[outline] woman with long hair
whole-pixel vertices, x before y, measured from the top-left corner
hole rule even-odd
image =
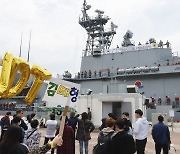
[[[125,118],[123,118],[122,121],[124,121],[125,125],[124,131],[128,133],[126,134],[133,135],[133,132],[131,128],[127,119]]]
[[[85,154],[88,154],[88,143],[91,138],[90,133],[95,129],[94,125],[88,118],[88,114],[85,112],[84,112],[81,114],[82,118],[80,119],[78,119],[78,127],[77,131],[76,138],[79,142],[80,148],[80,154],[83,154],[83,145],[84,143],[85,150]]]
[[[36,115],[37,114],[33,113],[29,115],[28,114],[25,122],[28,127],[28,130],[32,129],[31,128],[31,124],[32,120],[36,119]]]
[[[0,144],[0,153],[3,154],[28,154],[29,152],[27,147],[20,143],[23,143],[23,135],[22,130],[19,126],[13,125],[9,127],[4,136]]]

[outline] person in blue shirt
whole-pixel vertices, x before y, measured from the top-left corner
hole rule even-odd
[[[169,147],[171,142],[170,139],[170,134],[168,126],[163,123],[164,119],[164,118],[161,114],[158,118],[159,123],[155,124],[153,127],[152,132],[152,136],[155,143],[155,146],[156,154],[160,154],[162,149],[163,149],[163,154],[168,154],[169,152]]]
[[[71,112],[70,114],[70,118],[68,120],[68,125],[72,127],[75,133],[76,130],[76,126],[78,121],[79,114],[78,113],[75,117],[75,112]]]

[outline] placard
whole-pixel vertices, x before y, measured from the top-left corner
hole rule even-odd
[[[53,78],[49,81],[48,80],[47,90],[46,88],[45,94],[43,100],[47,102],[47,107],[55,107],[59,106],[64,107],[67,105],[73,107],[74,105],[77,101],[78,96],[80,89],[80,84],[78,84],[66,81],[61,79]]]

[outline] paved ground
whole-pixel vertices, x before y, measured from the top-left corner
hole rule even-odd
[[[176,149],[177,150],[176,153],[179,154],[180,154],[180,124],[174,124],[174,129],[172,133],[172,128],[170,128],[171,134],[171,140],[173,145]],[[149,131],[148,138],[148,142],[146,148],[146,154],[155,154],[154,145],[154,143],[151,136],[151,126]],[[95,132],[91,134],[92,138],[89,143],[89,154],[93,154],[92,153],[93,146],[97,143],[97,140],[98,132]],[[76,154],[79,154],[79,145],[77,141],[76,144]],[[40,130],[42,131],[42,139],[41,144],[43,143],[45,130],[44,129]]]

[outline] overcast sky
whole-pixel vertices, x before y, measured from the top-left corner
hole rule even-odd
[[[87,36],[85,31],[78,23],[79,16],[82,8],[83,0],[0,0],[0,55],[3,56],[6,51],[10,51],[13,55],[17,56],[19,55],[19,51],[21,32],[23,32],[22,56],[25,60],[27,56],[30,29],[32,30],[30,60],[31,65],[35,63],[47,69],[54,74],[62,74],[66,69],[73,73],[78,72],[80,68],[82,50],[85,49],[85,45]],[[86,0],[92,7],[89,14],[93,15],[93,11],[97,8],[104,11],[118,27],[112,46],[112,47],[116,47],[117,44],[121,44],[123,36],[129,28],[134,34],[133,39],[137,44],[138,42],[145,43],[149,38],[154,37],[158,42],[161,38],[165,43],[168,39],[172,45],[173,52],[180,51],[180,0],[105,0]]]

